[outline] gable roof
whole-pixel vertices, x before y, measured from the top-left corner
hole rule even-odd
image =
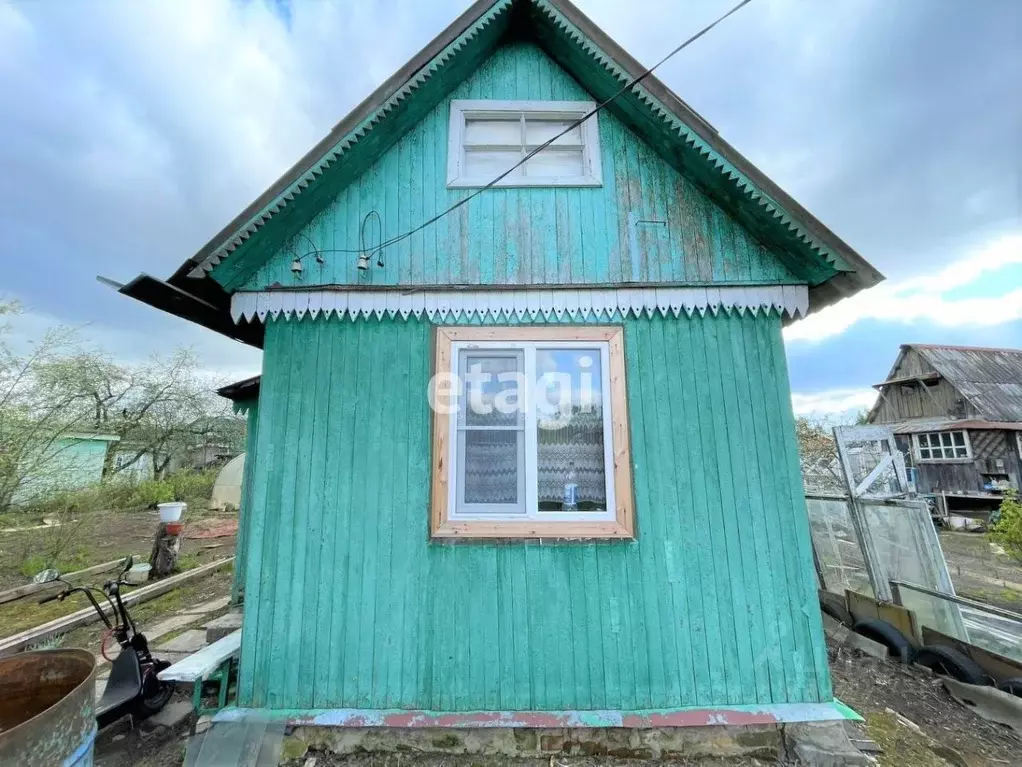
[[[903,344],[887,379],[877,387],[903,382],[906,377],[895,377],[897,370],[908,351],[915,351],[975,409],[983,419],[996,422],[1022,422],[1022,349],[1010,349],[922,344]],[[910,380],[934,378],[934,374],[927,374]]]
[[[282,243],[309,220],[308,209],[337,191],[400,136],[400,128],[423,114],[477,68],[507,34],[524,34],[536,40],[552,58],[601,101],[646,70],[568,0],[478,0],[341,121],[331,132],[165,281],[144,274],[120,288],[120,292],[253,345],[261,346],[261,325],[234,325],[228,312],[232,277],[245,267],[244,257],[257,240]],[[648,142],[663,157],[783,258],[824,265],[833,276],[810,286],[810,312],[878,283],[883,276],[720,137],[714,128],[652,74],[606,107]]]
[[[973,347],[909,344],[908,347],[915,350],[947,380],[952,384],[962,397],[968,401],[983,418],[994,421],[1022,421],[1022,350]]]

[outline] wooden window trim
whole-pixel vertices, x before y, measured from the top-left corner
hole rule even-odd
[[[472,118],[498,117],[517,114],[527,119],[555,118],[575,121],[592,112],[597,106],[595,102],[587,101],[493,100],[477,100],[455,99],[451,101],[448,136],[447,188],[479,188],[489,184],[493,178],[472,178],[464,175],[464,153],[463,138],[466,120]],[[556,177],[506,177],[495,183],[494,187],[602,187],[601,150],[597,114],[593,114],[579,126],[582,139],[584,172],[582,176]]]
[[[626,384],[623,326],[517,326],[513,327],[436,327],[434,331],[434,374],[452,370],[452,343],[456,341],[512,341],[519,342],[542,341],[606,341],[609,347],[609,370],[612,425],[611,433],[615,492],[615,516],[611,521],[462,521],[451,520],[449,514],[449,491],[450,415],[437,410],[433,412],[431,503],[430,512],[430,535],[437,539],[509,538],[518,539],[545,538],[631,539],[635,537],[634,506]]]

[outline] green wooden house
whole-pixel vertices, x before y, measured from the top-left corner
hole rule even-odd
[[[786,323],[879,282],[881,275],[726,143],[711,126],[652,75],[590,114],[644,69],[566,0],[480,0],[343,120],[321,142],[165,282],[142,274],[120,292],[264,350],[262,375],[223,391],[249,412],[240,566],[245,610],[236,717],[271,710],[305,723],[410,726],[644,726],[835,719],[843,715],[833,700],[818,606],[781,331]]]

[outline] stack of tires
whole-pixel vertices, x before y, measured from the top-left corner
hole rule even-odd
[[[853,630],[863,636],[887,647],[891,657],[905,664],[913,663],[929,668],[936,674],[950,677],[967,684],[978,685],[994,684],[994,680],[971,658],[956,648],[942,644],[925,645],[917,649],[899,629],[890,623],[880,619],[857,620],[853,625]],[[1022,676],[1003,680],[995,685],[1002,691],[1022,697]]]

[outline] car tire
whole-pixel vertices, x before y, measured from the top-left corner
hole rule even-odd
[[[1022,677],[1015,677],[1013,678],[1005,679],[997,685],[997,689],[1003,691],[1018,697],[1022,697]]]
[[[949,676],[963,683],[977,685],[986,685],[989,681],[988,676],[979,665],[965,654],[951,647],[944,645],[929,645],[923,647],[916,653],[914,663],[929,668],[938,674]]]
[[[890,623],[879,619],[868,619],[857,621],[852,628],[857,633],[881,644],[888,648],[891,655],[896,657],[902,663],[907,664],[913,661],[914,649],[912,645],[902,632]]]

